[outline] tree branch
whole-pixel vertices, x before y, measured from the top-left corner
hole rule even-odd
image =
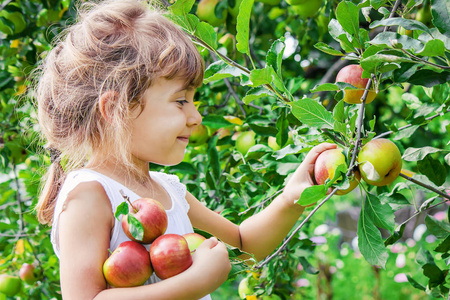
[[[401,173],[400,174],[399,176],[405,178],[405,179],[414,183],[425,188],[434,192],[446,199],[450,200],[450,195],[447,194],[429,185],[419,181],[405,174]]]

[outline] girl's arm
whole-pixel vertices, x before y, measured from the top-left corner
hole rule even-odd
[[[65,300],[94,299],[134,299],[198,299],[212,292],[225,281],[230,268],[226,247],[215,239],[210,239],[204,242],[196,251],[193,258],[193,265],[183,273],[160,282],[144,286],[128,288],[116,288],[108,289],[102,271],[102,266],[108,255],[109,242],[114,223],[111,205],[102,186],[96,182],[81,183],[69,194],[59,221],[60,272],[62,296]]]
[[[312,177],[315,162],[320,153],[326,150],[336,148],[334,144],[323,143],[311,149],[311,150],[297,169],[280,195],[272,201],[270,205],[259,213],[247,219],[238,226],[232,223],[223,217],[211,211],[204,206],[192,195],[188,194],[187,199],[190,204],[189,216],[194,227],[207,231],[230,245],[237,247],[246,252],[254,254],[257,259],[262,259],[272,252],[282,241],[294,225],[304,210],[304,207],[294,203],[298,199],[305,188],[314,185]]]

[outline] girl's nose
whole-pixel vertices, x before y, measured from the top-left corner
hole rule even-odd
[[[202,117],[195,106],[196,105],[192,105],[190,110],[189,111],[189,115],[187,119],[188,126],[196,126],[202,123]]]

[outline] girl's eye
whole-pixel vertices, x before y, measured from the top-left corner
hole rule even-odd
[[[183,106],[183,105],[188,103],[189,102],[185,99],[183,99],[175,101],[181,106]]]

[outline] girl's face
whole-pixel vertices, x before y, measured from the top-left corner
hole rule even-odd
[[[173,79],[169,80],[162,78],[157,78],[143,96],[144,109],[142,111],[138,110],[132,121],[132,125],[131,149],[133,156],[139,161],[146,163],[150,162],[162,165],[175,165],[182,161],[189,138],[193,129],[201,123],[202,119],[193,102],[195,90],[184,88],[185,81],[181,79]]]

